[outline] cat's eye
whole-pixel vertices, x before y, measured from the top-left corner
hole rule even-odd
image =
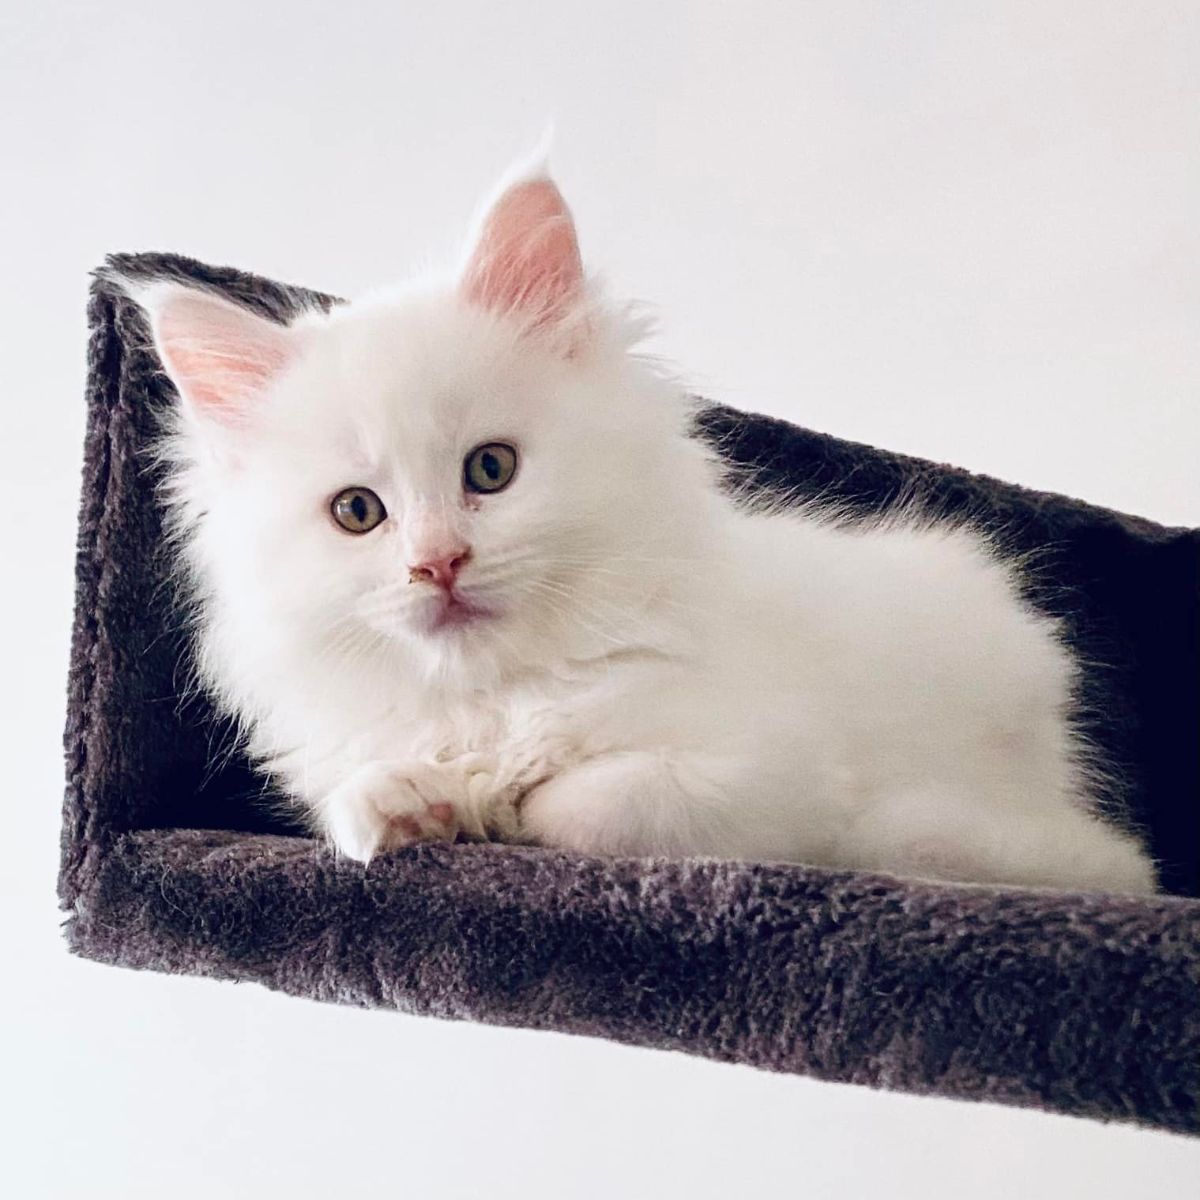
[[[468,491],[479,493],[492,493],[500,491],[511,482],[517,468],[517,454],[514,447],[506,443],[492,442],[480,445],[471,451],[464,461],[464,485]]]
[[[341,528],[352,534],[365,534],[377,526],[387,517],[386,509],[378,496],[368,488],[356,486],[341,490],[331,501],[330,510],[334,519]]]

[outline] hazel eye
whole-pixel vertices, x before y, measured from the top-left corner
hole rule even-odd
[[[493,442],[478,446],[464,459],[464,485],[467,490],[479,493],[493,493],[502,490],[511,482],[517,468],[517,453],[514,447],[505,443]]]
[[[377,526],[387,517],[386,509],[378,496],[368,488],[355,486],[341,490],[331,501],[330,510],[334,519],[341,528],[352,534],[365,534]]]

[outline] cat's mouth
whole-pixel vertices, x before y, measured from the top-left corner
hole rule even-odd
[[[495,610],[455,592],[442,592],[437,598],[423,606],[423,623],[427,632],[436,633],[468,627],[498,616]]]

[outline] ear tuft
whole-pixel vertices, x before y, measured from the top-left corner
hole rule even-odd
[[[460,292],[469,302],[490,311],[520,316],[532,329],[559,323],[570,315],[583,296],[584,275],[574,223],[568,207],[553,180],[543,175],[511,183],[488,210],[460,281]]]
[[[147,314],[158,356],[186,406],[203,418],[234,426],[243,424],[266,389],[293,361],[299,349],[296,332],[204,290],[172,282],[130,285],[128,292]]]

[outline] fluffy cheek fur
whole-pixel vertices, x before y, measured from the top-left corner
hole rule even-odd
[[[324,670],[341,669],[347,660],[338,651],[353,651],[352,618],[357,595],[370,584],[369,564],[340,543],[327,510],[327,488],[315,473],[281,479],[248,451],[237,464],[190,473],[189,504],[201,509],[188,550],[200,606],[199,666],[206,683],[218,691],[228,709],[259,717],[277,702],[280,687],[302,661],[314,677]]]
[[[666,481],[677,480],[682,469],[696,475],[707,469],[702,454],[675,455],[675,429],[658,440],[636,436],[654,416],[623,409],[624,421],[613,415],[614,393],[619,404],[619,384],[598,372],[592,377],[581,365],[576,378],[538,396],[534,421],[514,413],[507,426],[521,451],[522,463],[517,479],[505,493],[479,499],[465,522],[474,557],[461,576],[463,592],[498,612],[498,619],[466,631],[465,637],[427,639],[424,647],[446,670],[458,663],[476,675],[483,662],[505,675],[560,665],[564,659],[598,657],[625,641],[687,551],[680,540],[695,540],[678,494]]]

